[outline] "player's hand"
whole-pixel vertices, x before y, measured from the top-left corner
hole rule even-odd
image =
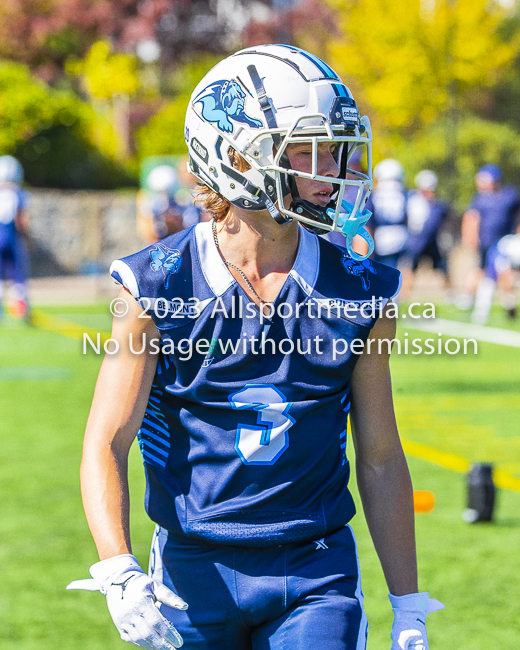
[[[429,647],[425,624],[427,614],[444,608],[443,604],[435,599],[430,599],[428,592],[421,592],[398,597],[388,594],[394,614],[394,621],[391,634],[392,643],[391,650],[429,650]]]
[[[99,590],[106,596],[109,612],[123,640],[147,650],[170,650],[181,647],[183,643],[182,638],[173,625],[162,616],[158,609],[158,604],[163,603],[170,607],[185,610],[188,606],[182,599],[163,584],[155,582],[141,569],[136,558],[132,555],[120,555],[94,564],[89,570],[93,580],[79,580],[68,584],[67,589]]]

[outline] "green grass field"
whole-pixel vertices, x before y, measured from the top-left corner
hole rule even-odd
[[[106,650],[126,648],[110,621],[103,597],[96,593],[64,591],[69,580],[88,577],[88,568],[97,558],[80,504],[78,471],[83,431],[101,358],[91,353],[83,356],[79,342],[50,331],[26,326],[7,317],[0,326],[0,431],[2,446],[0,461],[0,647],[9,650]],[[431,513],[416,516],[421,586],[446,603],[446,609],[431,616],[429,626],[431,650],[517,650],[520,631],[517,607],[520,577],[520,492],[500,490],[495,524],[468,525],[460,518],[465,505],[465,476],[419,458],[409,457],[415,488],[434,491],[437,505]],[[490,461],[513,477],[520,478],[520,349],[480,343],[478,356],[395,356],[392,360],[396,409],[403,439],[474,461]],[[353,522],[360,548],[366,608],[370,623],[369,650],[388,650],[391,613],[383,578],[361,514]],[[142,508],[144,483],[139,452],[134,445],[131,456],[132,526],[135,553],[145,566],[153,527]],[[106,306],[86,307],[45,309],[84,326],[107,331],[111,322]],[[427,337],[408,328],[410,336]]]

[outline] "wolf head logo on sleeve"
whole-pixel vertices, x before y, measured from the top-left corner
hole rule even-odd
[[[164,285],[167,289],[169,283],[170,275],[178,272],[181,266],[182,258],[179,249],[172,249],[163,244],[159,243],[150,249],[150,256],[151,260],[150,265],[152,271],[157,272],[162,271],[164,278]]]
[[[376,272],[373,267],[371,261],[368,259],[361,261],[354,260],[345,253],[341,260],[344,267],[347,272],[360,278],[364,290],[367,291],[370,287],[370,283],[369,274],[375,274]]]
[[[264,125],[261,121],[249,116],[245,113],[245,103],[246,95],[238,82],[233,79],[231,80],[223,80],[215,82],[203,90],[192,103],[202,103],[202,114],[205,120],[217,123],[218,128],[222,131],[229,133],[233,132],[234,126],[231,120],[238,122],[247,124],[254,128],[260,128]]]

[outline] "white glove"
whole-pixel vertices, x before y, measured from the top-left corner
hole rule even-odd
[[[428,592],[421,592],[397,597],[389,593],[389,597],[394,614],[394,621],[391,634],[392,643],[391,650],[429,650],[429,647],[425,624],[427,614],[444,608],[443,604],[435,599],[430,599]]]
[[[173,625],[162,616],[158,609],[158,604],[163,603],[175,609],[185,610],[188,606],[183,600],[164,585],[153,581],[141,568],[133,555],[126,554],[113,557],[94,564],[90,569],[92,579],[74,581],[67,585],[67,589],[80,589],[92,591],[100,590],[106,596],[108,608],[113,621],[123,640],[148,650],[170,650],[181,647],[183,643],[182,638]]]

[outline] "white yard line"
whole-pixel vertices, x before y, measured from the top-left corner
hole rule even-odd
[[[520,332],[513,331],[504,329],[438,318],[432,319],[428,319],[420,318],[412,322],[408,321],[406,325],[413,329],[462,338],[477,339],[475,340],[511,347],[520,348]],[[402,320],[400,325],[404,326]]]

